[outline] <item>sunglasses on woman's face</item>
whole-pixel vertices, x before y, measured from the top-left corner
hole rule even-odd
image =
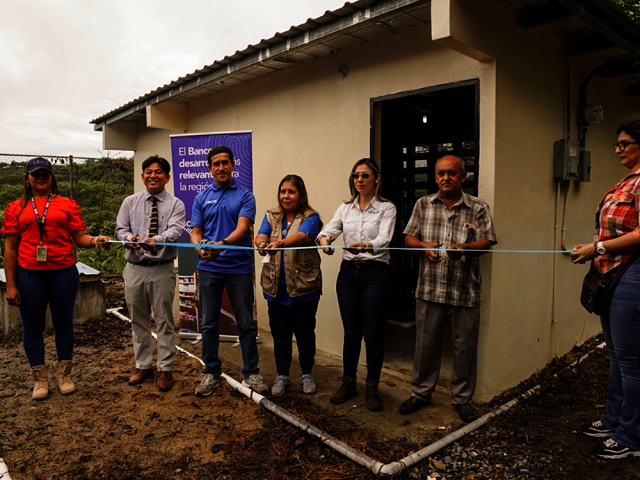
[[[351,177],[353,180],[357,180],[361,178],[364,180],[368,180],[371,176],[373,174],[369,173],[353,173],[352,172]]]
[[[36,171],[29,174],[35,178],[47,178],[51,176],[51,174],[49,171],[42,169],[38,170],[36,170]]]

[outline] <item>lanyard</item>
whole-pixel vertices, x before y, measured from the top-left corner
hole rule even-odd
[[[48,210],[52,197],[52,193],[49,194],[43,213],[42,218],[40,218],[36,205],[35,200],[33,196],[31,198],[32,207],[34,211],[35,217],[38,224],[39,231],[40,243],[41,245],[43,242],[43,238],[47,238],[47,235],[45,231],[45,225],[46,217]]]
[[[282,239],[286,238],[289,232],[291,226],[295,220],[295,217],[291,222],[287,222],[287,218],[285,213],[283,216],[281,232],[281,239]]]

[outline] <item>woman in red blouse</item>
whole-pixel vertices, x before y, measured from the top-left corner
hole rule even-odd
[[[640,455],[640,264],[636,261],[623,275],[614,291],[609,312],[601,316],[601,323],[610,358],[610,380],[606,413],[601,419],[582,426],[582,433],[592,437],[611,437],[594,448],[594,453],[600,457],[614,459]],[[593,260],[598,271],[613,279],[632,254],[640,250],[640,119],[619,125],[617,132],[618,136],[614,148],[622,165],[630,171],[622,180],[609,190],[600,204],[596,213],[596,242],[575,246],[572,253],[572,263],[578,263]]]
[[[72,356],[74,340],[73,321],[73,310],[79,282],[79,275],[73,253],[73,242],[83,248],[93,248],[98,245],[108,249],[109,237],[93,237],[86,234],[81,212],[76,201],[57,195],[57,184],[50,162],[42,157],[29,160],[24,177],[23,194],[21,198],[10,203],[5,210],[1,232],[6,238],[4,261],[8,304],[19,307],[23,330],[23,346],[31,367],[35,384],[32,398],[38,400],[47,398],[49,387],[47,367],[45,361],[44,333],[46,309],[49,305],[55,333],[55,339],[58,361],[57,375],[60,392],[65,395],[74,392],[75,388],[71,380]]]

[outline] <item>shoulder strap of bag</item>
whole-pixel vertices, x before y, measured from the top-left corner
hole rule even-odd
[[[610,285],[608,290],[613,290],[624,274],[637,259],[640,258],[640,252],[634,252],[632,256],[625,262]],[[593,265],[593,259],[592,262]]]

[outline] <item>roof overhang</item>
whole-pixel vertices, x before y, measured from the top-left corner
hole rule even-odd
[[[583,57],[594,62],[597,66],[597,74],[603,77],[621,77],[627,85],[627,96],[640,95],[640,26],[635,23],[617,6],[609,0],[498,0],[501,4],[519,13],[519,27],[525,29],[538,27],[557,38],[564,46],[565,54],[569,57]]]
[[[140,97],[91,121],[97,131],[122,120],[134,122],[146,118],[148,109],[163,102],[187,103],[302,63],[333,54],[342,49],[423,24],[431,22],[431,0],[357,0],[304,23],[217,61]],[[609,0],[495,0],[518,14],[520,28],[541,28],[564,44],[565,55],[586,57],[599,67],[598,72],[601,76],[618,76],[627,82],[627,95],[640,95],[640,27],[628,18],[625,13]]]
[[[311,60],[333,54],[342,49],[423,24],[430,22],[430,0],[358,0],[301,24],[224,58],[140,97],[91,121],[96,131],[119,120],[136,121],[146,117],[146,107],[167,101],[186,103]]]

